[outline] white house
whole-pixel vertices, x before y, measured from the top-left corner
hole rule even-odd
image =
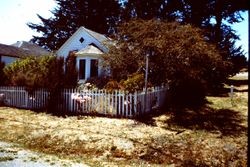
[[[23,51],[23,50],[13,46],[2,44],[0,44],[0,62],[2,62],[6,65],[7,65],[21,58],[27,54]]]
[[[25,41],[19,41],[11,45],[0,44],[0,62],[4,62],[6,66],[7,65],[19,59],[24,58],[28,56],[39,56],[48,55],[51,53],[46,50],[35,44],[30,43]]]
[[[78,78],[80,83],[85,82],[88,78],[102,75],[103,71],[101,65],[102,62],[101,55],[108,52],[107,44],[112,41],[109,38],[104,35],[90,30],[82,26],[60,47],[56,54],[59,56],[66,58],[68,56],[70,52],[74,51],[76,56],[76,61],[78,72]]]

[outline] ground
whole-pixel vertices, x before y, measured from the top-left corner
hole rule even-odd
[[[178,114],[172,111],[167,111],[149,116],[142,119],[121,119],[100,117],[84,116],[79,116],[59,117],[44,113],[38,113],[33,111],[9,108],[10,107],[0,107],[0,141],[4,141],[0,147],[0,165],[7,165],[19,158],[19,152],[28,149],[33,151],[27,157],[19,160],[16,162],[25,163],[32,161],[39,167],[39,164],[51,166],[72,166],[76,165],[83,166],[226,166],[247,166],[247,121],[248,85],[236,85],[234,88],[235,93],[231,99],[228,94],[230,85],[224,87],[228,92],[215,96],[209,96],[207,105],[197,109],[187,109],[182,111]],[[15,153],[9,155],[8,150]],[[32,158],[37,156],[42,158]]]
[[[59,167],[63,166],[64,167],[84,167],[88,166],[83,163],[76,162],[69,160],[61,159],[54,155],[49,155],[32,151],[22,148],[18,145],[12,143],[0,142],[0,166],[3,167],[24,167],[22,166],[29,167],[51,167],[49,166]]]

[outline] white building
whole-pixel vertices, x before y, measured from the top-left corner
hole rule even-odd
[[[12,45],[10,45],[0,44],[0,62],[6,63],[4,64],[7,65],[19,59],[24,58],[28,56],[39,56],[48,55],[51,53],[46,50],[38,46],[38,45],[23,41],[19,41]]]
[[[76,59],[76,64],[78,71],[78,78],[80,83],[84,82],[89,78],[99,76],[103,74],[103,71],[101,65],[102,62],[101,55],[108,52],[108,49],[106,45],[108,43],[112,41],[104,35],[90,30],[84,27],[80,27],[59,49],[56,54],[59,56],[64,57],[64,59],[66,59],[70,52],[75,51]]]

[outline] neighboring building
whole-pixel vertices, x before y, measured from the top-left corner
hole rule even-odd
[[[25,52],[21,49],[13,46],[2,44],[0,44],[0,62],[4,62],[5,64],[6,65],[12,63],[12,62],[17,60],[23,57],[27,56]]]
[[[48,55],[51,53],[46,50],[40,47],[35,44],[30,43],[23,41],[18,42],[12,45],[10,45],[0,44],[0,61],[5,63],[5,65],[9,64],[21,58],[24,58],[28,56],[39,56]]]
[[[108,52],[107,44],[111,42],[111,40],[104,35],[90,30],[84,27],[80,27],[59,49],[57,52],[57,55],[65,58],[66,59],[70,52],[74,51],[74,52],[76,56],[76,65],[79,73],[78,74],[78,78],[80,83],[85,82],[88,78],[97,76],[101,76],[103,74],[103,70],[101,66],[102,61],[101,56],[103,54]]]
[[[11,45],[22,49],[28,54],[34,56],[40,56],[49,55],[52,53],[43,48],[35,44],[29,42],[23,41],[18,41],[15,43]]]

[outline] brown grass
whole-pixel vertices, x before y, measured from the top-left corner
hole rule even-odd
[[[180,111],[181,114],[175,114],[172,112],[167,112],[141,120],[121,119],[99,117],[81,116],[75,116],[63,118],[43,113],[38,113],[27,110],[16,109],[5,107],[0,107],[0,140],[12,142],[20,144],[27,148],[40,151],[45,153],[57,155],[66,158],[74,159],[78,162],[83,162],[91,166],[128,166],[165,166],[169,165],[182,166],[247,166],[247,92],[237,92],[232,103],[230,97],[208,97],[209,104],[196,110],[190,110]]]

